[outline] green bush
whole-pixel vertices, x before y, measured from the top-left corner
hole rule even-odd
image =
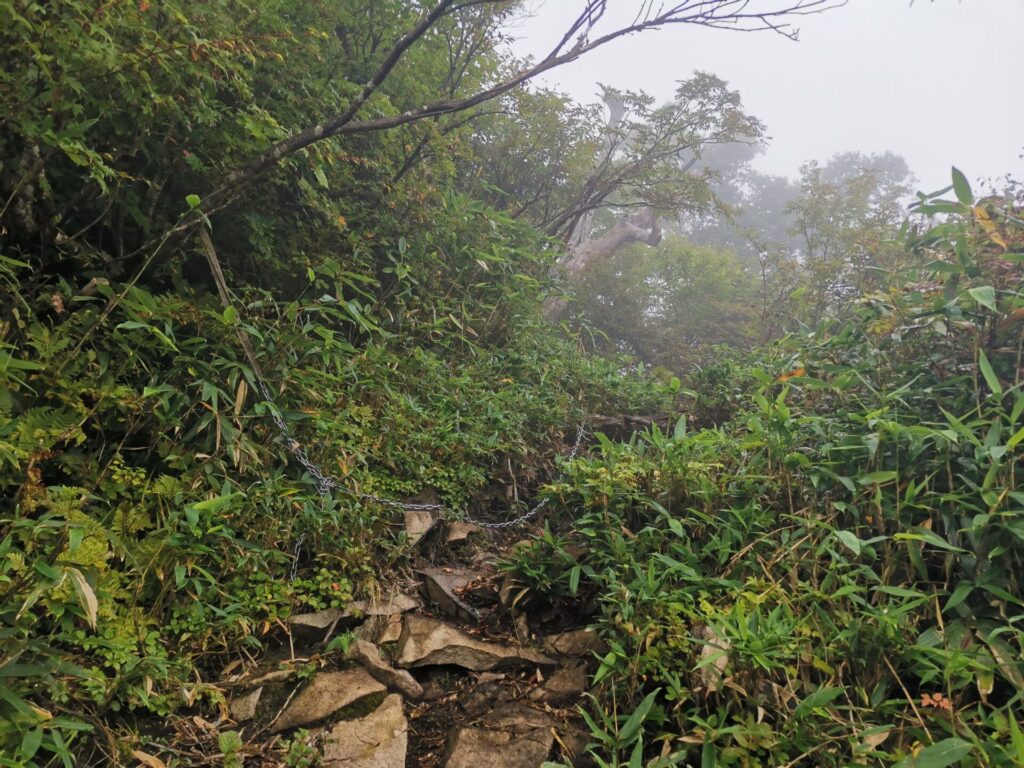
[[[507,563],[534,601],[586,600],[611,648],[595,675],[600,691],[591,715],[594,754],[609,765],[844,765],[905,760],[905,765],[1019,765],[1024,756],[1019,724],[1024,718],[1024,521],[1019,477],[1024,436],[1024,394],[1019,364],[1024,342],[1018,323],[1024,312],[1019,246],[1024,243],[1024,226],[1013,209],[988,201],[976,205],[960,188],[960,201],[923,200],[924,214],[946,213],[945,221],[906,235],[905,248],[930,252],[933,263],[889,292],[865,297],[856,320],[780,343],[764,357],[727,365],[729,380],[704,372],[691,387],[712,385],[718,403],[734,381],[753,381],[743,404],[722,427],[687,433],[685,420],[669,435],[655,429],[626,445],[602,441],[595,455],[575,461],[566,479],[547,491],[573,519],[569,530],[551,532]]]

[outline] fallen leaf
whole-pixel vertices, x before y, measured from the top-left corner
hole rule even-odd
[[[778,377],[777,381],[782,382],[788,381],[790,379],[796,377],[801,377],[806,375],[806,369],[803,367],[798,367],[788,373],[782,375]]]
[[[166,764],[157,757],[139,750],[133,750],[132,754],[141,764],[150,768],[166,768]]]

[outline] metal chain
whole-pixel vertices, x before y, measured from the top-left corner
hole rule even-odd
[[[306,534],[304,531],[297,540],[293,550],[292,562],[289,577],[289,581],[294,581],[297,577],[299,559],[302,551],[302,546],[306,538]]]
[[[492,529],[505,529],[522,524],[536,516],[550,501],[550,497],[545,497],[524,514],[512,519],[496,523],[483,521],[466,517],[467,521],[483,528]],[[580,450],[585,433],[585,425],[581,422],[577,428],[576,439],[573,448],[565,460],[570,462],[576,458]]]
[[[278,410],[273,396],[263,380],[256,376],[255,380],[261,395],[270,405],[271,418],[292,454],[313,479],[321,496],[326,496],[334,489],[364,501],[387,507],[409,511],[451,511],[444,504],[407,503],[384,497],[352,490],[345,487],[339,479],[325,472],[309,458],[302,446],[292,435],[290,429]],[[497,523],[465,518],[469,522],[486,529],[504,529],[522,524],[536,516],[549,503],[550,497],[545,497],[531,509],[518,517]],[[566,460],[572,462],[578,455],[586,432],[584,423],[578,425],[575,442]],[[294,580],[300,549],[304,539],[304,533],[296,544],[292,568],[292,578]]]

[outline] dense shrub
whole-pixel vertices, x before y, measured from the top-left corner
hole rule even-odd
[[[751,381],[744,403],[719,427],[688,433],[684,418],[670,435],[655,429],[626,445],[603,441],[594,456],[576,461],[568,478],[549,491],[574,522],[562,532],[555,528],[507,564],[539,602],[585,601],[612,647],[595,677],[604,686],[592,714],[593,751],[609,765],[846,765],[907,759],[906,765],[1019,765],[1024,758],[1024,664],[1024,525],[1020,476],[1024,421],[1021,247],[1024,228],[1015,208],[991,200],[975,204],[961,177],[956,177],[959,201],[924,200],[920,209],[949,218],[920,233],[908,232],[904,247],[929,257],[930,264],[887,293],[865,296],[856,319],[803,337],[790,337],[726,376],[703,374],[697,385],[717,384],[711,403],[731,401],[736,381]]]

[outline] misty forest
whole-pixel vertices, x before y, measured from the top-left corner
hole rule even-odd
[[[411,768],[1024,766],[1024,282],[1024,189],[1008,167],[993,181],[950,154],[937,174],[948,186],[922,189],[903,155],[852,146],[778,176],[758,165],[774,135],[735,87],[693,58],[677,68],[671,98],[650,96],[642,76],[580,100],[552,85],[551,74],[601,58],[619,42],[681,33],[800,47],[800,24],[844,25],[844,0],[558,0],[545,51],[525,56],[513,44],[523,18],[544,9],[523,0],[0,0],[0,766]],[[941,4],[917,1],[912,12],[924,23]]]

